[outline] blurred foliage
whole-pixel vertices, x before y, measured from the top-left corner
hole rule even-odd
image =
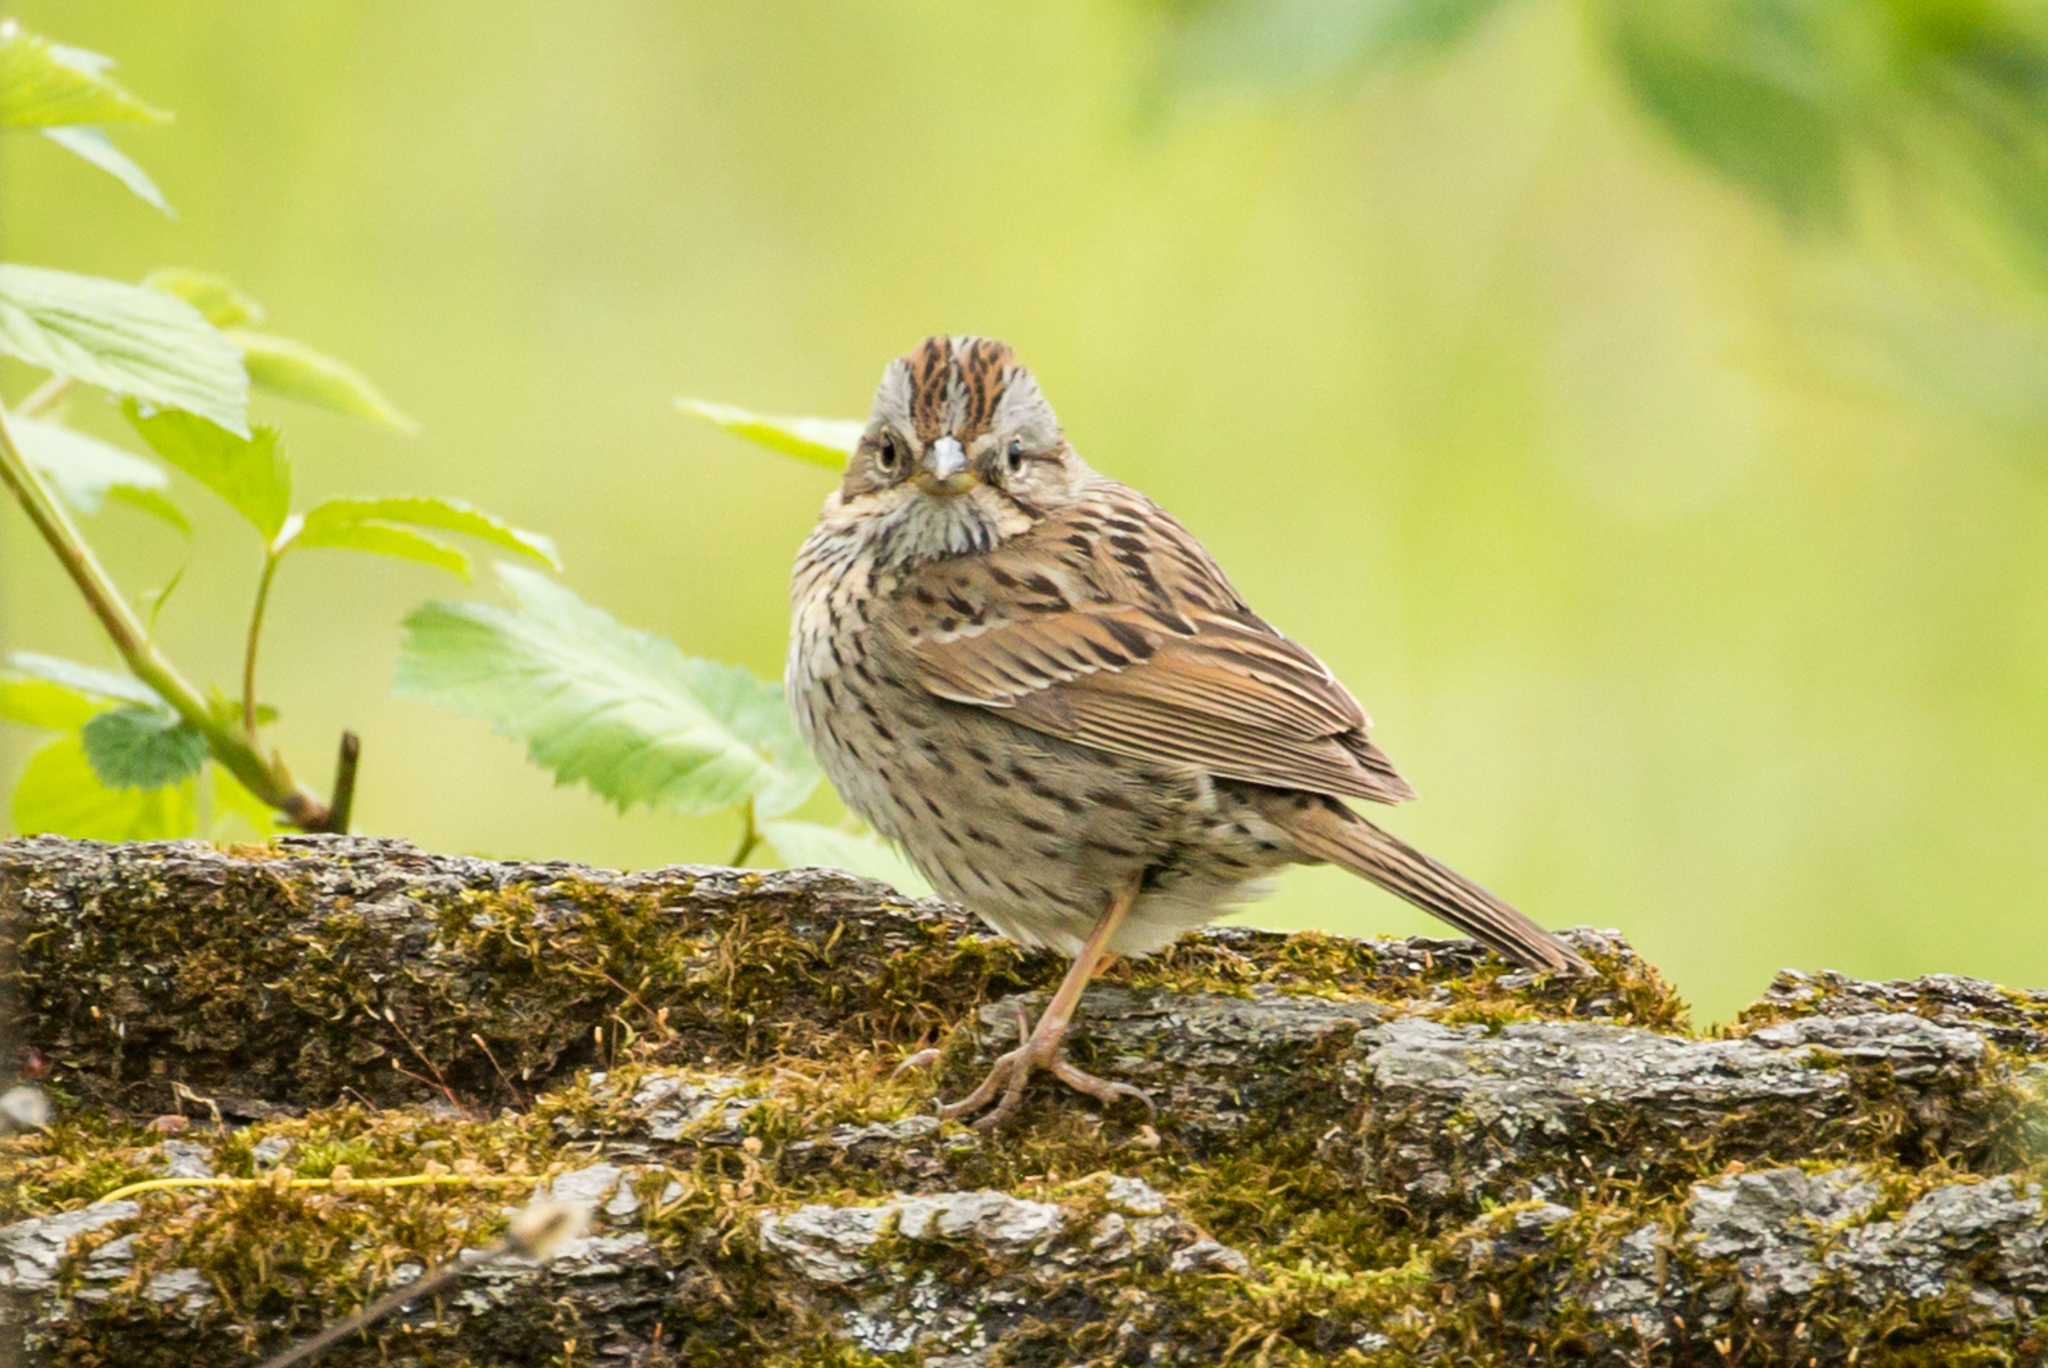
[[[1989,168],[2023,165],[2030,140],[2002,133],[2041,41],[2027,7],[1629,6],[1610,0],[1356,6],[1085,0],[1050,6],[747,4],[439,5],[17,0],[30,26],[123,58],[96,74],[179,119],[88,124],[146,162],[177,223],[40,130],[0,139],[0,222],[11,258],[132,282],[167,260],[226,269],[248,294],[179,287],[216,329],[270,334],[247,294],[391,384],[422,436],[281,399],[245,344],[255,424],[286,429],[297,510],[378,489],[448,488],[559,541],[579,593],[623,623],[771,679],[785,647],[786,570],[838,462],[832,432],[752,414],[858,415],[885,360],[933,330],[986,331],[1019,346],[1090,463],[1155,495],[1215,550],[1251,603],[1324,657],[1374,711],[1382,741],[1426,797],[1391,817],[1404,833],[1551,922],[1621,926],[1711,1017],[1730,1013],[1785,963],[1885,976],[1945,969],[2048,982],[2036,908],[2048,878],[2048,511],[2048,306],[2034,245]],[[434,847],[634,866],[729,857],[735,816],[611,805],[555,786],[484,725],[386,695],[421,576],[403,560],[292,556],[263,644],[265,690],[290,704],[264,737],[289,754],[323,754],[343,726],[365,731],[360,820]],[[178,660],[233,660],[250,606],[246,522],[81,389],[57,426],[147,467],[63,458],[101,556]],[[117,665],[44,546],[0,509],[0,630],[7,644]],[[1431,930],[1421,915],[1329,871],[1304,869],[1250,919],[1355,932]],[[1758,85],[1799,103],[1828,172],[1788,173],[1787,125],[1708,127]],[[677,392],[746,406],[685,407],[739,435],[776,430],[810,462],[768,460],[676,413]],[[825,791],[753,833],[793,860],[784,820],[850,835]],[[462,553],[461,534],[398,522],[346,536],[422,536]],[[43,738],[0,730],[10,782]],[[0,390],[17,397],[39,377],[0,358]]]

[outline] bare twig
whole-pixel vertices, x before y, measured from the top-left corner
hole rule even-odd
[[[411,1302],[433,1295],[444,1285],[481,1266],[513,1256],[542,1261],[552,1256],[561,1245],[581,1233],[588,1218],[587,1209],[565,1202],[535,1202],[516,1215],[502,1240],[481,1249],[468,1251],[439,1268],[377,1300],[281,1354],[266,1361],[260,1368],[283,1368],[306,1361]]]

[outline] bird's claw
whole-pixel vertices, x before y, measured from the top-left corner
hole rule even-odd
[[[998,1058],[981,1084],[971,1094],[955,1103],[939,1105],[938,1114],[942,1119],[957,1120],[993,1107],[970,1124],[976,1130],[991,1130],[1003,1124],[1019,1109],[1031,1072],[1043,1068],[1071,1088],[1109,1105],[1124,1098],[1140,1102],[1150,1114],[1156,1114],[1156,1107],[1149,1095],[1133,1085],[1102,1079],[1084,1071],[1067,1059],[1063,1050],[1056,1047],[1037,1059],[1027,1038],[1026,1043]]]

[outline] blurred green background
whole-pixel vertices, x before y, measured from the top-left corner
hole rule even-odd
[[[2041,276],[1966,199],[1856,172],[1834,208],[1761,192],[1674,137],[1612,57],[1616,6],[1524,0],[1397,61],[1337,60],[1309,81],[1202,71],[1205,10],[1129,3],[303,3],[282,4],[18,3],[31,29],[118,57],[126,84],[179,121],[119,134],[181,213],[170,223],[55,146],[12,138],[0,174],[0,250],[7,259],[133,279],[164,263],[225,272],[269,307],[273,327],[359,364],[424,425],[415,439],[275,403],[303,494],[454,493],[557,538],[579,594],[694,651],[779,675],[788,565],[832,478],[694,423],[669,406],[683,392],[776,412],[859,417],[885,361],[930,331],[985,331],[1017,345],[1090,462],[1154,495],[1206,540],[1254,606],[1324,656],[1376,715],[1379,739],[1424,796],[1389,824],[1551,923],[1621,927],[1711,1019],[1732,1014],[1782,965],[2048,981],[2048,337]],[[365,737],[357,827],[446,850],[639,866],[725,858],[735,822],[614,811],[551,780],[481,725],[387,697],[404,610],[462,589],[428,569],[315,551],[285,568],[273,604],[262,691],[285,710],[273,738],[323,788],[340,728]],[[131,593],[192,565],[160,623],[171,654],[198,676],[231,678],[259,548],[233,514],[197,495],[201,550],[120,507],[88,527]],[[0,510],[0,644],[113,664],[112,654],[18,511]],[[1432,931],[1430,919],[1337,872],[1302,869],[1246,920],[1357,933]],[[10,782],[34,737],[0,732],[0,781]],[[95,432],[124,433],[90,398],[73,410]]]

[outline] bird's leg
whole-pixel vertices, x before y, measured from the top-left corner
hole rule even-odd
[[[940,1107],[940,1115],[949,1119],[970,1115],[995,1103],[994,1109],[972,1124],[979,1130],[998,1126],[1017,1110],[1032,1072],[1043,1067],[1069,1086],[1106,1102],[1129,1097],[1151,1106],[1150,1099],[1136,1087],[1095,1078],[1066,1060],[1061,1045],[1081,995],[1107,951],[1107,945],[1135,901],[1142,883],[1142,873],[1134,873],[1121,883],[1038,1022],[1018,1048],[998,1058],[986,1079],[966,1099]]]

